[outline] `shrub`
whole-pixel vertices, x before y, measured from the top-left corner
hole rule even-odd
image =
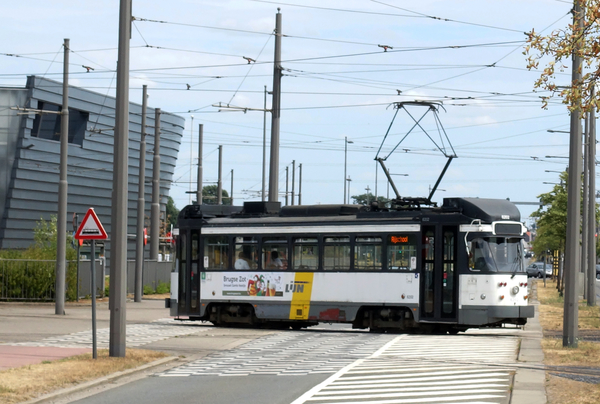
[[[25,250],[0,250],[0,258],[5,259],[0,262],[0,297],[7,299],[54,300],[55,294],[56,248],[56,216],[52,216],[48,222],[43,219],[38,221],[34,230],[34,244]],[[72,247],[67,238],[66,259],[66,300],[76,300],[77,296],[76,280],[77,276],[76,259],[76,250]]]

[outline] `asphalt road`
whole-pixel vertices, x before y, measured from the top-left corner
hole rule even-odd
[[[143,348],[188,352],[210,340],[223,340],[223,345],[211,352],[198,352],[169,369],[162,369],[130,381],[88,392],[89,397],[72,397],[59,403],[98,404],[102,403],[121,404],[139,402],[146,404],[181,403],[221,404],[242,403],[294,404],[309,403],[359,403],[390,400],[410,400],[407,402],[442,402],[446,400],[462,402],[480,402],[506,404],[509,400],[513,369],[510,365],[515,362],[520,330],[510,329],[475,331],[455,336],[437,335],[376,334],[348,329],[344,326],[324,325],[312,330],[269,332],[265,330],[226,329],[201,326],[202,332],[148,344]]]

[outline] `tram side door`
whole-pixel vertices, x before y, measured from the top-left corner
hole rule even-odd
[[[458,290],[456,266],[457,244],[457,226],[442,225],[423,226],[421,245],[422,258],[420,292],[420,318],[425,321],[457,322],[457,294]]]
[[[179,298],[178,296],[179,312],[182,314],[199,314],[199,256],[200,247],[199,230],[192,230],[191,233],[184,232],[180,235],[179,256]]]

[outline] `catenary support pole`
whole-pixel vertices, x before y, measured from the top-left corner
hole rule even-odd
[[[285,186],[285,206],[289,205],[288,204],[288,199],[289,181],[289,166],[286,166],[285,173],[286,173]]]
[[[295,203],[295,160],[293,160],[292,163],[292,175],[291,194],[291,205],[293,206]]]
[[[264,98],[263,129],[263,145],[262,168],[262,186],[261,199],[263,202],[266,201],[266,122],[267,106],[266,108],[267,100],[267,87],[265,84],[264,89]]]
[[[581,162],[581,105],[580,100],[571,112],[570,129],[569,162],[567,214],[567,225],[565,253],[565,280],[563,334],[563,347],[577,347],[578,327],[578,304],[577,281],[579,271],[578,256],[580,229],[580,222]],[[575,41],[573,53],[572,87],[580,86],[581,74],[581,61],[578,53],[581,46],[581,39],[579,34],[583,28],[583,10],[579,1],[575,0],[573,9],[574,29],[574,37],[579,39]]]
[[[279,142],[280,120],[280,112],[281,82],[282,71],[281,60],[281,43],[282,33],[281,24],[282,20],[279,7],[276,16],[274,68],[273,81],[272,112],[271,139],[270,162],[269,189],[268,198],[269,202],[274,202],[278,201],[279,163]]]
[[[298,199],[298,205],[299,205],[303,204],[301,203],[302,177],[302,164],[299,164],[299,180]]]
[[[132,20],[131,7],[131,0],[120,0],[118,54],[114,143],[113,185],[112,200],[111,229],[110,245],[111,249],[110,278],[110,314],[109,357],[126,357],[126,302],[127,268],[127,221],[128,185],[128,156],[129,110],[129,43],[131,35],[131,24]]]
[[[68,99],[69,95],[68,90],[69,57],[70,47],[70,39],[64,39],[63,87],[61,118],[60,147],[59,184],[57,224],[57,252],[55,276],[55,314],[60,315],[64,315],[66,284],[66,239],[68,186],[67,179],[68,139],[69,122]]]
[[[596,204],[595,200],[596,190],[595,184],[596,172],[595,168],[596,154],[596,130],[595,111],[593,107],[590,113],[590,124],[589,129],[590,137],[589,142],[590,144],[588,161],[590,162],[589,167],[589,176],[588,195],[589,199],[588,210],[588,252],[587,256],[588,262],[588,276],[587,289],[588,287],[587,300],[588,306],[595,306],[597,301],[596,296],[596,242]],[[595,83],[593,84],[591,99],[595,99]]]
[[[146,148],[147,102],[147,85],[143,85],[142,92],[142,112],[140,138],[139,164],[138,183],[137,217],[136,226],[136,249],[134,297],[134,301],[138,303],[142,301],[143,289],[142,279],[144,256],[144,232],[145,210],[145,170]]]
[[[230,205],[233,206],[234,202],[233,196],[234,182],[234,171],[232,168],[231,173],[231,186],[230,201]]]
[[[203,178],[203,160],[202,156],[203,150],[203,124],[199,124],[199,139],[198,162],[197,185],[197,204],[202,206]]]
[[[344,154],[344,188],[343,203],[346,204],[347,202],[347,143],[348,145],[347,137],[345,137]]]
[[[161,127],[160,129],[161,112],[161,108],[155,108],[155,129],[153,151],[153,166],[152,189],[151,215],[150,244],[150,260],[158,260],[160,237],[159,235],[160,231],[160,169],[161,165],[160,152],[160,145]]]
[[[189,203],[191,206],[193,197],[192,195],[193,169],[192,171],[193,163],[193,146],[194,142],[193,135],[193,125],[194,117],[192,114],[191,117],[190,140],[190,167],[189,188]]]
[[[589,241],[588,236],[588,220],[589,188],[588,188],[590,179],[589,176],[589,142],[590,120],[589,112],[584,113],[583,149],[583,173],[582,206],[581,237],[581,261],[580,272],[582,273],[584,280],[584,284],[587,285],[587,256],[588,250],[587,246]],[[583,287],[583,298],[587,300],[587,287]]]
[[[217,195],[217,205],[221,205],[222,203],[222,149],[223,145],[219,145],[218,150],[218,174]]]

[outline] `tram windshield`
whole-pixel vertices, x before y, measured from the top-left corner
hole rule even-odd
[[[476,238],[469,242],[469,268],[474,271],[507,272],[511,273],[524,271],[523,264],[523,252],[522,243],[520,238],[495,237],[482,237]]]

